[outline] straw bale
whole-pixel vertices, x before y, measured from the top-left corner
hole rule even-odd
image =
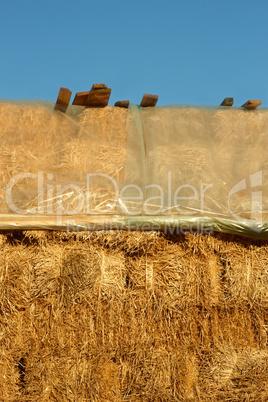
[[[78,136],[71,139],[65,144],[62,164],[62,168],[66,173],[64,178],[73,183],[78,183],[83,192],[86,192],[86,174],[100,173],[113,178],[118,185],[124,181],[125,166],[127,155],[127,138],[126,117],[127,111],[111,107],[107,107],[103,109],[97,108],[86,109],[79,117],[79,131]],[[101,177],[94,176],[90,189],[90,197],[87,202],[92,210],[110,209],[108,204],[112,204],[115,200],[114,186],[109,180]],[[78,200],[72,197],[67,202],[67,208],[71,207],[71,199],[74,203]]]
[[[16,174],[23,172],[49,171],[59,168],[58,163],[62,150],[62,146],[71,136],[75,135],[76,126],[75,121],[71,118],[67,119],[59,112],[52,111],[45,107],[37,105],[22,105],[16,104],[14,105],[2,103],[0,105],[0,112],[1,130],[0,134],[1,172],[1,183],[4,178],[6,182]]]
[[[86,300],[89,297],[103,298],[106,297],[109,299],[121,294],[124,287],[124,257],[119,253],[114,254],[95,249],[92,246],[86,249],[75,246],[58,246],[54,243],[39,251],[38,255],[32,261],[34,267],[35,287],[32,289],[34,297],[38,296],[38,298],[45,297],[47,302],[50,300],[51,304],[67,307],[73,303],[77,298]]]
[[[144,147],[146,155],[145,165],[149,183],[157,184],[166,190],[168,173],[172,175],[172,189],[180,189],[179,209],[172,208],[172,214],[210,215],[215,213],[221,216],[230,216],[230,210],[241,217],[251,219],[252,205],[250,187],[233,195],[228,202],[228,195],[233,186],[257,171],[261,172],[263,179],[263,195],[268,191],[267,182],[268,175],[266,150],[267,140],[267,127],[268,117],[266,111],[258,111],[250,112],[240,109],[216,108],[174,107],[168,107],[155,110],[142,110],[139,115],[143,132]],[[190,185],[199,190],[203,186],[210,185],[202,196],[202,202],[200,197],[188,187]],[[137,181],[142,182],[143,176],[137,162]],[[267,208],[264,198],[263,207],[263,218],[267,218]],[[136,149],[132,154],[133,160]],[[132,126],[130,131],[136,130]],[[186,188],[179,188],[185,184]],[[166,204],[167,210],[171,207]],[[183,196],[188,198],[182,200]]]
[[[0,196],[1,214],[9,211],[3,210],[5,203],[5,197],[4,190],[9,180],[21,173],[30,173],[47,172],[60,174],[61,166],[62,152],[64,145],[72,135],[74,137],[77,130],[77,126],[73,118],[66,119],[62,113],[53,111],[38,105],[8,104],[0,103],[0,119],[1,123],[0,138],[0,153],[1,157],[0,164]],[[14,186],[14,192],[17,206],[23,208],[30,208],[35,206],[36,194],[36,185],[31,179],[26,179]]]
[[[226,249],[220,256],[224,269],[225,292],[229,303],[233,305],[244,304],[250,304],[250,306],[262,306],[262,308],[267,308],[268,304],[268,296],[267,292],[268,278],[267,266],[268,262],[267,246],[261,248],[252,246],[248,249],[241,252],[241,248],[234,244],[232,248]]]
[[[263,176],[263,191],[265,195],[267,191],[267,177],[268,173],[267,166],[267,156],[265,151],[267,140],[267,128],[268,118],[267,113],[257,110],[252,113],[248,113],[242,109],[233,109],[231,118],[228,110],[219,110],[209,117],[208,121],[214,136],[214,154],[221,156],[215,161],[219,178],[222,183],[231,183],[235,184],[241,180],[248,177],[254,172],[261,171]],[[251,212],[252,208],[250,196],[250,189],[238,193],[233,196],[230,203],[231,209],[236,213],[242,217],[251,219]],[[267,207],[264,200],[263,209],[263,219],[267,218]],[[247,194],[247,197],[241,196]]]
[[[248,348],[235,350],[231,344],[223,344],[218,350],[212,350],[209,359],[210,367],[203,367],[204,373],[204,381],[201,385],[203,389],[204,395],[210,396],[211,400],[222,400],[239,401],[244,400],[263,401],[267,399],[267,393],[266,389],[267,385],[268,355],[266,350]]]
[[[222,267],[214,254],[210,252],[203,255],[194,255],[189,252],[184,244],[167,244],[164,250],[151,256],[139,257],[129,262],[128,276],[133,288],[145,290],[156,298],[158,304],[160,299],[162,304],[169,308],[174,310],[181,309],[185,309],[191,306],[201,306],[205,308],[210,308],[216,305],[221,305],[223,301],[223,296],[220,279]]]
[[[86,174],[91,173],[100,173],[108,175],[114,178],[118,184],[124,180],[124,170],[127,153],[126,111],[116,108],[94,109],[86,110],[78,117],[71,117],[38,105],[9,104],[1,103],[0,108],[1,132],[0,137],[0,199],[1,213],[9,213],[5,200],[5,188],[10,179],[21,173],[30,173],[35,174],[43,172],[44,188],[53,187],[53,195],[45,195],[50,201],[45,199],[43,206],[49,208],[51,213],[56,213],[55,190],[57,185],[76,184],[86,194]],[[37,206],[37,182],[30,177],[19,181],[13,186],[13,199],[18,208],[29,210]],[[114,200],[114,188],[110,181],[95,177],[90,192],[90,208],[95,209],[103,208]],[[62,194],[63,207],[69,210],[74,208],[79,202],[79,194],[69,188]]]
[[[148,350],[148,347],[144,347],[142,351],[141,348],[134,356],[133,365],[125,365],[124,370],[124,381],[127,383],[123,391],[124,399],[131,401],[148,401],[153,400],[157,401],[168,400],[179,400],[194,401],[196,397],[196,392],[195,385],[198,371],[195,358],[190,352],[182,348],[178,351],[168,352],[165,347],[159,348],[155,347]]]

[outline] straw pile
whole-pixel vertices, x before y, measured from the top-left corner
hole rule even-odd
[[[20,231],[1,234],[0,239],[0,399],[4,401],[85,401],[264,401],[268,399],[268,350],[267,345],[268,307],[268,243],[219,234],[210,235],[190,234],[167,236],[157,232],[95,232],[73,233]]]

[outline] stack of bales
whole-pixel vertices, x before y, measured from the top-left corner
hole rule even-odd
[[[268,383],[267,312],[268,259],[267,242],[252,241],[229,235],[217,234],[212,235],[190,234],[169,237],[157,232],[86,232],[79,234],[68,234],[61,232],[18,232],[1,234],[0,274],[1,312],[0,399],[7,401],[63,400],[126,401],[217,401],[266,400]]]
[[[264,401],[268,399],[268,312],[268,241],[256,241],[226,234],[191,234],[169,235],[159,232],[100,231],[73,233],[54,231],[17,231],[0,233],[0,400],[7,401],[134,401]],[[105,171],[120,182],[124,180],[127,143],[126,130],[126,110],[116,108],[90,109],[77,116],[64,116],[39,106],[1,104],[0,159],[1,166],[0,207],[4,215],[4,184],[17,173],[45,171],[64,181],[82,184],[87,171],[101,172]],[[23,208],[35,207],[31,193],[21,193],[18,187],[17,205]],[[94,204],[96,208],[108,197],[97,186]],[[192,173],[192,156],[190,152],[186,171]],[[77,201],[69,197],[66,202],[71,205]],[[204,155],[200,152],[202,166]]]

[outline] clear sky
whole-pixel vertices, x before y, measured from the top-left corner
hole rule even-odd
[[[112,90],[110,105],[119,100],[128,100],[132,103],[140,103],[143,93],[159,94],[158,105],[183,104],[218,105],[226,97],[234,97],[235,102],[234,106],[239,106],[249,99],[261,99],[264,107],[268,107],[268,0],[236,0],[230,1],[208,0],[79,0],[0,0],[0,98],[56,100],[59,87],[68,87],[73,93],[90,89],[93,83],[106,83]]]

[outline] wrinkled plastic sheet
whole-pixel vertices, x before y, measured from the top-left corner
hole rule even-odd
[[[26,229],[95,230],[113,229],[136,230],[161,230],[175,232],[189,230],[206,232],[219,231],[264,239],[268,238],[268,158],[267,154],[268,124],[268,111],[265,107],[258,110],[247,110],[240,108],[192,106],[175,106],[142,108],[132,104],[128,110],[112,107],[97,109],[86,109],[69,105],[66,115],[55,110],[53,102],[29,101],[11,102],[2,100],[0,107],[0,230]]]

